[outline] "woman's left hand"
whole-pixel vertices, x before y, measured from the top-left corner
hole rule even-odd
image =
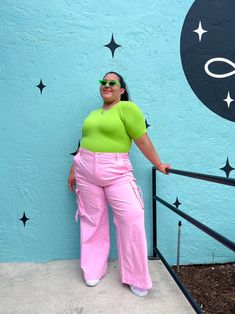
[[[166,169],[171,167],[170,166],[169,164],[164,164],[162,163],[157,167],[158,171],[159,171],[165,174],[169,175],[169,174],[166,170]]]
[[[75,191],[74,190],[74,186],[75,188],[76,182],[74,172],[74,168],[72,165],[70,172],[68,180],[68,186],[71,192]]]

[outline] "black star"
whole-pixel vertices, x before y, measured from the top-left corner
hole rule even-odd
[[[42,80],[40,80],[40,83],[35,87],[37,87],[40,89],[41,95],[42,93],[43,88],[44,88],[47,86],[43,84]]]
[[[118,45],[115,41],[112,33],[112,37],[110,43],[103,46],[110,48],[108,49],[110,49],[112,53],[112,57],[114,57],[114,53],[117,48],[122,46],[120,45]]]
[[[145,123],[147,129],[149,126],[150,126],[145,118]]]
[[[20,220],[24,223],[24,227],[26,222],[28,220],[29,220],[26,216],[24,211],[23,217],[20,219],[18,220]]]
[[[177,196],[175,203],[173,203],[177,208],[183,203],[179,202],[178,197]]]
[[[229,165],[229,160],[227,157],[226,165],[223,167],[219,169],[223,170],[226,174],[226,177],[229,178],[230,172],[235,169],[235,168],[231,167],[230,163]]]
[[[72,153],[69,154],[75,156],[76,155],[78,150],[80,146],[80,141],[79,139],[78,146],[78,147],[76,151]]]

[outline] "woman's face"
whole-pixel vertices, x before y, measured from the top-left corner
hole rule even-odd
[[[125,91],[125,89],[117,85],[111,86],[108,85],[110,84],[106,84],[105,86],[100,85],[100,93],[105,103],[112,103],[116,101],[120,100],[121,96]],[[114,80],[119,81],[119,79],[117,75],[113,73],[108,73],[104,78],[105,81]]]

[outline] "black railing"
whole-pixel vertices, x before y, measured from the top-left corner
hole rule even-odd
[[[204,313],[189,292],[175,272],[172,269],[162,254],[159,250],[157,244],[157,201],[165,206],[175,213],[191,223],[217,241],[221,243],[228,248],[233,251],[235,251],[235,242],[234,242],[220,234],[215,231],[197,220],[193,218],[169,203],[157,196],[156,191],[156,168],[152,166],[152,204],[153,226],[153,256],[150,256],[149,259],[161,259],[161,260],[183,293],[194,309],[196,313],[200,314]],[[227,178],[205,174],[186,171],[174,169],[168,169],[169,173],[190,177],[202,180],[210,181],[216,183],[223,184],[231,186],[235,186],[235,179]]]

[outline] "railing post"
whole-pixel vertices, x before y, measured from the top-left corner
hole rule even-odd
[[[157,252],[157,214],[157,210],[156,191],[156,169],[153,165],[152,170],[152,219],[153,223],[152,228],[152,233],[153,249],[152,256],[149,256],[150,261],[151,260],[155,260],[159,259]]]
[[[181,231],[182,223],[180,220],[178,223],[178,235],[177,250],[177,272],[181,271],[180,270],[179,268],[180,264],[180,256],[181,240]]]

